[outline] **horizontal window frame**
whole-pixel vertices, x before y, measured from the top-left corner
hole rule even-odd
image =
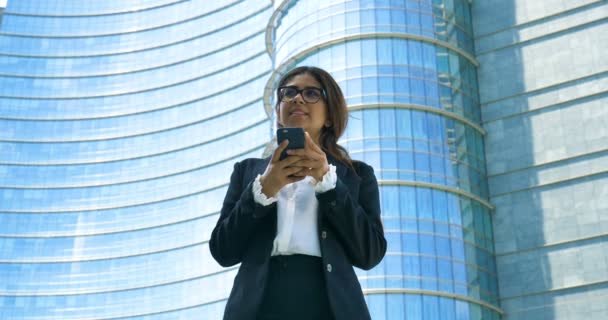
[[[492,217],[496,209],[495,206],[488,201],[481,198],[474,194],[455,188],[450,187],[443,185],[433,183],[429,183],[416,181],[411,181],[395,179],[389,180],[378,180],[378,185],[381,186],[385,185],[388,186],[399,186],[414,187],[427,188],[431,189],[444,191],[459,195],[474,201],[480,204],[490,210]]]
[[[428,290],[416,290],[403,288],[399,289],[395,288],[376,288],[374,289],[364,289],[363,291],[364,295],[375,295],[379,294],[383,295],[394,294],[401,294],[424,295],[455,299],[456,300],[472,303],[491,310],[502,316],[506,313],[498,307],[490,304],[484,301],[456,294],[449,294],[444,292]]]
[[[181,3],[191,1],[189,0],[177,0],[175,1],[166,3],[154,6],[148,7],[144,7],[136,9],[125,11],[120,11],[104,13],[93,14],[75,15],[64,15],[66,14],[58,15],[50,15],[46,14],[44,15],[40,14],[26,13],[15,12],[9,11],[5,11],[4,14],[9,15],[22,16],[41,17],[39,16],[46,17],[84,17],[95,16],[112,15],[129,13],[138,12],[157,9],[163,7],[170,6]]]
[[[259,80],[267,75],[270,71],[257,75],[253,77],[221,91],[215,92],[211,94],[176,104],[148,109],[139,111],[116,114],[109,114],[105,116],[87,117],[58,118],[28,118],[6,117],[0,117],[1,120],[18,121],[66,121],[89,120],[103,119],[116,118],[126,116],[138,115],[148,113],[163,111],[180,107],[184,105],[198,102],[224,94],[232,90],[234,90],[240,87]],[[64,99],[43,99],[46,100],[66,100]],[[69,100],[76,100],[74,97],[74,99],[70,98]],[[41,99],[32,99],[36,101]],[[22,100],[28,100],[27,98]]]
[[[136,29],[129,28],[129,31],[109,33],[105,33],[81,35],[46,35],[24,34],[4,32],[0,32],[0,36],[16,37],[23,38],[61,39],[79,39],[113,36],[117,36],[150,31],[167,28],[185,23],[191,22],[200,19],[216,14],[218,12],[245,2],[241,0],[232,3],[226,6],[216,9],[216,10],[182,20],[162,25],[151,27]],[[263,11],[268,10],[271,6],[266,6],[261,10],[257,11],[231,23],[221,28],[207,33],[210,34],[239,23],[252,17]],[[182,2],[185,3],[189,2],[191,0]],[[74,19],[74,16],[69,17]]]
[[[168,47],[181,43],[197,40],[218,32],[222,32],[238,24],[243,23],[270,8],[271,7],[266,7],[265,9],[250,15],[238,21],[223,28],[200,34],[189,38],[183,39],[177,41],[151,47],[144,48],[102,53],[90,54],[55,55],[41,55],[21,54],[5,52],[0,52],[0,56],[35,58],[45,58],[49,59],[58,58],[88,58],[102,56],[106,56],[119,55],[153,50],[161,48]],[[80,37],[68,37],[71,38],[82,38]],[[84,37],[87,38],[98,38],[96,37]]]

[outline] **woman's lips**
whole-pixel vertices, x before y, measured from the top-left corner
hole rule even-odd
[[[305,116],[308,115],[304,112],[299,110],[295,110],[290,113],[290,116]]]

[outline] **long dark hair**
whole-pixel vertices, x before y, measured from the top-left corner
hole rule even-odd
[[[338,140],[344,132],[346,128],[348,120],[348,111],[343,94],[338,84],[328,72],[318,67],[306,66],[302,66],[293,69],[283,75],[278,83],[277,88],[283,86],[297,75],[306,74],[310,75],[318,81],[325,93],[325,102],[327,109],[327,116],[330,123],[329,127],[323,127],[319,139],[322,150],[349,167],[354,170],[351,158],[345,148],[337,144]],[[278,90],[277,92],[275,110],[278,110],[281,100]],[[277,126],[281,126],[277,119]]]

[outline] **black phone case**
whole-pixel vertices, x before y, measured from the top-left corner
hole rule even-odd
[[[277,143],[279,144],[286,139],[288,139],[289,143],[286,149],[281,153],[280,160],[282,160],[288,156],[285,151],[291,149],[300,149],[304,148],[305,143],[304,134],[304,130],[301,128],[281,128],[277,130]]]

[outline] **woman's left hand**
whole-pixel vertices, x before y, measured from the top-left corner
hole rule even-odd
[[[305,149],[295,149],[286,151],[290,155],[295,155],[303,157],[304,159],[298,161],[291,165],[292,167],[297,166],[303,167],[301,170],[294,174],[294,176],[311,176],[318,181],[322,181],[323,177],[329,170],[329,166],[326,155],[319,146],[315,143],[307,132],[305,134]]]

